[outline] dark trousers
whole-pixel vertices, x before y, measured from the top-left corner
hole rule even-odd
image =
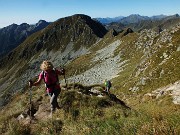
[[[55,111],[56,108],[59,107],[57,100],[58,96],[60,93],[60,89],[54,89],[52,92],[48,93],[49,97],[50,97],[51,111]]]

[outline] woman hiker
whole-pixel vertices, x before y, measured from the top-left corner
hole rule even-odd
[[[50,99],[51,108],[51,112],[54,112],[56,108],[59,109],[60,109],[60,108],[57,101],[58,95],[59,95],[61,90],[59,82],[58,75],[63,75],[65,74],[65,70],[63,69],[59,70],[55,69],[54,68],[51,62],[47,61],[43,61],[42,65],[41,63],[40,69],[43,71],[39,74],[39,77],[37,81],[33,83],[32,81],[29,82],[29,86],[32,87],[32,86],[36,86],[41,83],[41,82],[43,79],[46,87],[47,94],[49,95]]]

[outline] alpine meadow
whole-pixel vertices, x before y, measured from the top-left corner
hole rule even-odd
[[[170,15],[160,15],[151,17],[134,14],[125,17],[111,18],[93,18],[88,15],[82,14],[75,14],[73,15],[64,17],[52,22],[47,22],[41,19],[38,23],[31,25],[24,23],[20,25],[14,24],[8,26],[0,29],[0,123],[0,134],[9,135],[79,135],[180,135],[180,17],[178,14]],[[45,79],[38,85],[30,85],[28,81],[36,82],[41,72],[40,66],[43,61],[50,61],[56,69],[63,68],[65,71],[58,79],[60,83],[61,91],[57,99],[57,101],[60,107],[51,113],[49,98],[46,92],[47,86]],[[107,84],[103,84],[105,80],[109,80],[111,83],[107,91]]]

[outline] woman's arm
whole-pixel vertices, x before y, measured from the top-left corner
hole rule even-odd
[[[39,77],[37,81],[32,84],[32,86],[36,86],[40,84],[42,79]]]
[[[30,87],[39,85],[40,84],[42,79],[41,76],[42,75],[40,75],[37,81],[33,83],[30,79],[29,84]]]

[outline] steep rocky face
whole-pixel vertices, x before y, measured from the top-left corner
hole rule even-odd
[[[26,23],[20,24],[22,25],[13,24],[9,26],[5,27],[1,29],[0,30],[0,58],[15,48],[23,42],[27,37],[36,32],[44,28],[48,25],[49,25],[49,23],[43,20],[40,20],[39,22],[34,25],[30,25]]]

